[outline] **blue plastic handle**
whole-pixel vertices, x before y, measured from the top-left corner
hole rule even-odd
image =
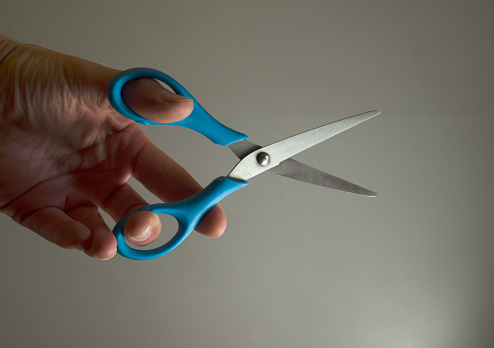
[[[237,141],[247,139],[246,135],[236,131],[222,124],[209,114],[183,86],[170,76],[158,70],[147,68],[134,68],[122,72],[116,75],[111,81],[108,87],[108,97],[111,103],[116,110],[123,115],[139,123],[147,125],[173,125],[185,127],[191,129],[204,135],[214,143],[219,145],[226,146]],[[122,97],[122,89],[126,82],[139,78],[152,78],[163,82],[169,86],[175,93],[193,100],[194,106],[192,113],[185,119],[177,122],[167,123],[154,122],[143,117],[138,114],[125,104]]]
[[[206,188],[194,195],[186,199],[177,202],[156,204],[143,206],[125,216],[116,225],[113,230],[115,236],[117,241],[117,250],[119,254],[130,259],[139,260],[147,260],[157,258],[166,254],[178,246],[194,229],[202,218],[211,208],[225,197],[248,184],[248,181],[240,181],[231,179],[227,177],[219,177],[211,182]],[[160,214],[165,214],[173,216],[178,221],[178,231],[168,242],[161,246],[150,250],[140,250],[132,248],[126,243],[123,231],[128,217],[138,211],[151,211]]]

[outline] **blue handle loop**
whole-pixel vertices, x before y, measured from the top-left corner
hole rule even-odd
[[[116,75],[111,81],[108,87],[108,97],[111,103],[116,110],[123,115],[139,123],[147,125],[173,125],[180,126],[191,129],[204,135],[214,143],[219,145],[226,146],[237,141],[247,139],[247,136],[228,127],[219,122],[207,112],[187,90],[178,82],[170,76],[158,70],[147,68],[134,68],[122,72]],[[172,88],[175,93],[193,100],[194,106],[192,113],[186,118],[180,121],[169,123],[160,123],[149,120],[141,116],[134,111],[123,101],[122,94],[122,89],[126,82],[140,78],[152,78],[163,82]]]
[[[117,241],[117,250],[119,254],[127,258],[137,260],[147,260],[157,258],[166,254],[178,246],[194,229],[202,218],[211,208],[225,197],[248,184],[248,181],[240,181],[231,179],[227,177],[218,177],[209,184],[206,188],[194,195],[186,199],[177,202],[156,204],[143,206],[125,216],[116,225],[113,230],[115,236]],[[151,211],[160,214],[165,214],[173,216],[178,221],[178,231],[168,242],[161,246],[150,250],[140,250],[132,248],[126,243],[123,231],[128,217],[138,211]]]

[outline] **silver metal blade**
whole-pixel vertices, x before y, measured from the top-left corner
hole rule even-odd
[[[285,160],[315,145],[380,114],[380,111],[371,111],[365,113],[346,118],[299,134],[272,144],[254,151],[244,157],[229,174],[229,177],[240,180],[247,180],[263,172],[271,169],[277,166]],[[269,154],[269,159],[268,163],[262,165],[258,163],[257,156],[262,153]]]
[[[291,159],[287,159],[276,166],[268,170],[268,172],[292,179],[320,186],[343,191],[362,195],[370,197],[376,197],[377,193],[327,173],[295,160]],[[229,147],[236,156],[240,159],[242,159],[254,151],[261,149],[261,146],[246,140],[242,140],[229,145]]]
[[[249,140],[241,140],[228,145],[228,146],[233,153],[241,160],[252,152],[262,148],[262,146],[256,144],[248,141]]]
[[[292,159],[288,159],[268,171],[275,174],[289,178],[308,183],[329,188],[370,197],[376,197],[377,193],[350,182],[327,173]]]

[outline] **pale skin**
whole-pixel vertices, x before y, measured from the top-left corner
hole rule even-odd
[[[116,254],[116,239],[100,214],[100,208],[117,221],[128,213],[147,203],[126,181],[133,176],[161,200],[167,202],[185,198],[197,192],[202,188],[186,171],[152,143],[134,122],[118,114],[108,101],[106,91],[109,81],[120,71],[36,46],[21,44],[0,36],[0,212],[7,214],[16,222],[62,248],[83,250],[89,256],[101,259],[109,259]],[[193,109],[193,101],[169,92],[153,80],[141,79],[127,84],[123,90],[124,99],[129,106],[144,117],[157,122],[174,122],[187,117]],[[124,230],[127,240],[138,245],[147,245],[156,239],[161,229],[160,219],[154,213],[142,212],[131,215]],[[195,229],[200,233],[212,237],[220,237],[226,228],[226,218],[220,206],[214,206]]]

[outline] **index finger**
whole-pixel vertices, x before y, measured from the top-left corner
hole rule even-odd
[[[132,170],[132,176],[144,185],[147,189],[165,202],[171,202],[184,199],[202,190],[202,186],[182,167],[162,151],[150,142],[147,142],[142,148],[138,155],[134,166]],[[226,228],[226,217],[220,206],[216,205],[207,213],[196,227],[196,231],[211,237],[217,237],[221,236]]]

